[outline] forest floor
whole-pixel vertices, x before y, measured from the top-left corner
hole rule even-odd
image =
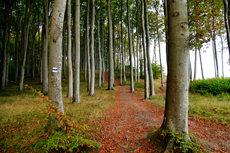
[[[119,81],[115,80],[115,83],[118,88],[118,92],[116,94],[116,105],[112,108],[106,112],[107,119],[102,121],[103,125],[101,127],[100,132],[100,136],[96,139],[101,142],[102,146],[96,152],[114,152],[118,153],[127,152],[161,152],[161,148],[157,147],[154,147],[155,144],[146,139],[149,134],[153,133],[153,129],[159,128],[163,121],[164,109],[163,107],[155,106],[154,104],[144,101],[142,96],[135,93],[130,93],[130,88],[127,86],[121,86]],[[193,118],[189,117],[189,133],[196,137],[200,142],[204,144],[205,148],[208,152],[230,152],[230,132],[229,125],[224,125],[216,124],[210,121],[205,121],[197,118]],[[155,94],[164,94],[166,93],[161,91]],[[154,149],[158,148],[159,150]]]

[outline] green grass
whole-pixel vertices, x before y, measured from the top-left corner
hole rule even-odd
[[[0,152],[42,152],[56,150],[62,151],[67,150],[77,151],[77,148],[83,150],[86,145],[88,149],[92,146],[99,146],[94,140],[99,133],[98,129],[100,128],[99,120],[107,117],[104,115],[105,111],[109,109],[114,105],[117,88],[114,86],[114,90],[108,91],[105,83],[100,89],[97,84],[97,73],[96,71],[95,96],[89,96],[87,91],[86,93],[87,82],[83,80],[83,73],[81,77],[80,96],[81,102],[76,104],[72,104],[72,99],[66,97],[67,93],[67,79],[63,79],[63,101],[65,114],[73,124],[75,124],[77,128],[73,129],[69,129],[67,134],[61,132],[57,132],[50,135],[46,134],[45,127],[48,121],[48,114],[44,113],[47,109],[47,104],[36,94],[28,88],[23,90],[23,92],[18,92],[18,85],[11,82],[7,88],[3,91],[0,92],[0,143]],[[41,91],[41,85],[38,77],[34,80],[27,78],[24,82],[38,91]]]

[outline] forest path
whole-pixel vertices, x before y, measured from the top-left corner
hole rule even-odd
[[[115,84],[117,85],[118,89],[116,96],[116,106],[110,110],[106,112],[107,120],[103,124],[100,130],[101,135],[99,140],[103,145],[99,148],[99,152],[114,152],[118,153],[125,152],[153,152],[153,148],[149,142],[138,141],[147,137],[153,127],[157,128],[161,125],[163,118],[164,111],[163,108],[153,106],[152,104],[143,101],[143,97],[141,97],[136,94],[130,92],[130,88],[126,86],[121,86],[119,81],[115,80]],[[107,82],[107,75],[106,77],[105,77]]]
[[[143,97],[136,94],[130,92],[130,87],[125,86],[121,86],[119,81],[115,79],[115,83],[119,89],[116,95],[116,106],[106,112],[106,116],[107,120],[103,121],[100,131],[100,138],[97,139],[102,143],[102,145],[97,152],[105,152],[103,153],[112,152],[118,153],[127,152],[139,152],[143,153],[152,152],[158,152],[160,151],[154,150],[154,146],[148,141],[143,140],[150,134],[153,128],[159,128],[162,123],[163,119],[164,112],[164,108],[160,107],[157,107],[150,103],[143,101]],[[197,119],[189,118],[189,132],[202,142],[208,150],[208,152],[219,152],[230,153],[230,131],[229,126],[218,125],[213,123],[210,121],[205,121]],[[108,81],[108,74],[106,74],[106,81]],[[164,94],[164,92],[159,92],[158,94]]]

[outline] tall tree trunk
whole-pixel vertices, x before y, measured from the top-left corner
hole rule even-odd
[[[10,60],[11,56],[10,45],[10,40],[11,36],[10,38],[11,25],[12,17],[12,13],[10,13],[10,19],[8,31],[7,49],[6,48],[7,52],[7,56],[6,67],[6,88],[8,86],[9,78],[9,72]],[[11,9],[10,12],[12,12]]]
[[[99,63],[99,71],[98,76],[99,74],[98,79],[98,87],[101,87],[101,80],[102,66],[102,61],[101,57],[102,59],[101,52],[101,43],[100,36],[101,38],[100,33],[100,11],[99,9],[97,16],[97,29],[98,43],[98,49]]]
[[[199,49],[200,64],[201,68],[202,79],[204,79],[203,68],[201,54],[201,50]]]
[[[127,0],[127,15],[128,29],[129,46],[129,50],[130,62],[130,92],[134,92],[134,87],[133,72],[133,67],[132,52],[132,44],[131,37],[130,26],[130,22],[129,7],[130,7],[129,4],[129,0]]]
[[[5,82],[6,84],[6,69],[7,65],[6,67],[7,61],[7,39],[9,23],[9,14],[8,9],[9,11],[8,5],[9,1],[5,0],[5,15],[6,13],[5,18],[5,22],[4,35],[3,50],[2,66],[2,76],[1,85],[1,89],[4,89],[6,85]]]
[[[116,61],[115,63],[116,59],[116,52],[115,37],[115,30],[114,19],[112,19],[112,34],[113,36],[112,35],[113,39],[112,41],[113,47],[112,51],[113,49],[113,72],[114,70],[113,75],[114,78],[113,81],[114,84],[115,75]],[[112,14],[111,17],[112,18]]]
[[[214,31],[213,35],[214,39],[213,37],[214,41],[213,39],[214,45],[214,56],[216,64],[216,73],[217,75],[215,76],[219,77],[219,72],[218,59],[217,53],[216,42],[216,38],[215,31]]]
[[[19,30],[19,26],[16,26],[16,32],[15,45],[14,64],[15,71],[14,74],[14,80],[17,81],[18,79],[18,57],[19,59],[18,52],[18,44],[20,31]],[[21,24],[20,23],[20,15],[18,10],[17,15],[17,25]]]
[[[104,73],[105,71],[105,67],[104,52],[104,33],[103,28],[104,22],[102,16],[101,19],[101,27],[100,25],[101,31],[101,46],[102,60],[102,83],[104,83],[105,77]]]
[[[150,55],[150,47],[149,32],[148,16],[147,9],[147,4],[146,0],[144,0],[144,7],[145,21],[146,37],[146,49],[148,61],[148,70],[150,82],[150,96],[154,96],[155,95],[154,88],[154,82],[152,70],[152,67]]]
[[[62,44],[63,52],[63,61],[62,59],[63,63],[63,76],[62,76],[64,80],[66,77],[66,39],[65,35],[66,31],[66,26],[64,23],[63,28],[63,32],[62,30],[63,34]],[[65,17],[64,18],[65,20]]]
[[[149,86],[149,79],[148,70],[147,66],[148,68],[148,63],[146,48],[145,35],[146,37],[145,29],[145,25],[144,20],[145,22],[144,15],[144,0],[141,0],[141,14],[142,30],[142,42],[144,57],[144,71],[145,75],[144,73],[145,77],[145,99],[149,99],[149,90],[148,92]]]
[[[23,40],[22,48],[21,65],[20,79],[19,86],[19,91],[22,91],[23,89],[24,75],[25,71],[25,67],[26,53],[28,44],[28,40],[29,28],[30,24],[31,8],[31,4],[29,4],[28,0],[26,0],[25,16],[23,30],[22,38]],[[29,9],[29,13],[28,11]]]
[[[108,43],[109,59],[109,73],[108,86],[108,90],[113,90],[114,77],[113,58],[113,53],[112,38],[112,26],[111,11],[111,4],[110,0],[107,1],[107,5],[108,21]]]
[[[90,0],[87,0],[87,14],[86,21],[87,19],[86,24],[86,43],[87,59],[87,91],[90,91],[90,82],[91,78],[90,67],[90,59],[89,44],[89,14],[90,4]]]
[[[133,51],[134,61],[134,77],[135,81],[137,81],[137,77],[136,66],[136,60],[135,49],[134,44],[135,40],[134,42],[135,39],[133,31],[134,27],[134,22],[133,24],[134,20],[134,16],[133,18],[134,14],[132,13],[133,22],[132,23],[132,43],[133,41],[132,45],[133,49],[132,47]]]
[[[189,140],[188,129],[188,109],[189,101],[188,97],[189,89],[188,71],[189,57],[188,43],[189,33],[188,23],[187,8],[187,0],[182,1],[178,0],[168,0],[168,20],[169,38],[168,45],[169,43],[168,54],[168,69],[167,84],[166,99],[164,119],[161,129],[168,131],[174,132],[176,131],[187,139]],[[165,152],[170,152],[174,145],[174,141],[169,140],[166,148]]]
[[[196,80],[196,76],[197,62],[197,47],[195,47],[195,55],[194,68],[194,80]]]
[[[221,53],[222,67],[222,77],[224,77],[224,66],[223,53],[224,50],[223,41],[222,35],[220,33],[221,43]]]
[[[48,0],[43,0],[43,10],[44,12],[43,31],[44,29],[43,34],[43,38],[42,59],[42,75],[43,73],[42,78],[43,81],[41,82],[43,83],[42,88],[42,93],[45,95],[49,94],[48,93],[48,14],[49,16],[48,11]]]
[[[74,83],[73,88],[74,86],[73,97],[73,103],[79,103],[80,101],[80,0],[75,0],[75,42],[76,40],[75,46],[76,54],[75,52],[74,73]]]
[[[136,65],[137,63],[137,79],[139,83],[140,81],[139,66],[139,50],[138,52],[139,44],[139,39],[138,26],[138,22],[139,24],[138,19],[139,8],[138,5],[138,0],[136,0],[136,8],[137,6],[136,18],[137,22],[136,23],[136,31],[137,41],[136,46],[137,60]]]
[[[229,24],[229,13],[228,15],[229,9],[228,7],[229,3],[228,5],[229,1],[228,3],[229,0],[223,0],[224,6],[224,17],[226,30],[227,40],[228,47],[229,53],[229,60],[230,58],[230,30],[229,27],[230,29]]]
[[[49,54],[49,69],[48,88],[48,96],[51,101],[52,99],[52,103],[64,114],[64,110],[62,96],[62,81],[61,77],[62,69],[62,34],[64,17],[66,5],[66,0],[55,0],[54,3],[54,7],[52,17],[50,35]]]
[[[95,13],[95,9],[94,0],[91,0],[91,6],[92,4],[91,8],[92,12],[91,19],[90,37],[90,44],[91,60],[91,74],[90,89],[89,95],[92,96],[94,96],[94,92],[95,80],[95,69],[94,54],[94,27]]]
[[[73,96],[73,75],[72,66],[71,49],[71,22],[70,24],[71,20],[71,0],[67,0],[67,54],[68,70],[68,90],[67,97],[72,98]],[[76,6],[75,10],[75,14],[77,12],[78,6]],[[75,62],[79,62],[80,61],[76,61],[77,56],[76,55]],[[78,4],[75,5],[80,5],[80,1]],[[77,65],[78,66],[78,70],[81,68]],[[80,45],[80,40],[78,40],[79,42]],[[76,44],[78,43],[76,40]],[[77,21],[75,24],[78,23]],[[79,49],[77,50],[80,50],[80,46]],[[75,39],[77,37],[76,35]],[[76,32],[76,27],[75,30]],[[76,1],[75,3],[77,3]]]
[[[32,45],[32,51],[31,64],[31,76],[34,81],[35,76],[34,75],[34,69],[35,61],[34,63],[35,51],[35,39],[36,41],[35,37],[36,39],[36,34],[37,30],[35,29],[34,28],[33,37],[32,42],[33,40]]]
[[[26,76],[29,77],[30,77],[30,40],[28,40],[27,54],[26,59]]]
[[[164,86],[163,73],[162,65],[161,56],[160,40],[160,37],[158,23],[158,8],[156,8],[157,22],[157,30],[158,40],[159,54],[160,65],[161,75],[161,86],[163,87]]]

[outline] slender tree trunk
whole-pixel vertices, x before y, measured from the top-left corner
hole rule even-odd
[[[194,80],[196,80],[196,76],[197,62],[197,47],[195,47],[195,55],[194,68]]]
[[[116,52],[115,37],[115,30],[114,19],[112,19],[112,34],[113,36],[112,35],[113,39],[112,43],[113,45],[113,72],[114,70],[113,75],[114,79],[113,80],[113,85],[114,83],[115,75],[116,61],[115,63],[116,59]],[[112,18],[112,14],[111,17]]]
[[[10,13],[10,19],[8,31],[8,35],[6,36],[8,36],[7,40],[8,38],[7,43],[8,41],[7,46],[7,50],[6,48],[7,52],[7,56],[6,67],[6,88],[8,86],[9,80],[9,72],[10,60],[11,56],[10,45],[10,40],[11,36],[10,38],[11,25],[12,21],[11,23],[12,19],[12,13]],[[10,12],[12,12],[11,10]]]
[[[152,67],[150,55],[150,47],[149,32],[148,16],[147,9],[147,5],[146,0],[144,0],[144,5],[145,21],[146,37],[146,49],[148,61],[148,70],[150,82],[150,96],[154,96],[155,95],[154,88],[154,82],[152,70]]]
[[[50,35],[50,41],[49,48],[50,46],[49,53],[49,69],[48,88],[48,96],[51,101],[52,99],[52,103],[64,114],[64,110],[62,96],[62,86],[61,82],[62,82],[61,76],[62,70],[62,34],[64,17],[66,5],[66,0],[55,0],[54,3],[54,7],[52,17]]]
[[[35,37],[36,39],[36,34],[37,30],[35,29],[33,33],[33,38],[32,47],[32,51],[31,64],[31,76],[34,81],[35,76],[34,75],[34,69],[35,61],[34,63],[35,49],[35,39],[36,41]]]
[[[19,87],[19,91],[22,91],[23,89],[24,76],[25,70],[25,66],[26,54],[28,43],[28,39],[29,29],[30,23],[31,9],[31,4],[30,4],[29,3],[28,0],[26,0],[25,17],[24,22],[22,40],[23,38],[22,50],[21,67],[20,80]],[[30,8],[29,9],[29,5],[30,5]],[[29,13],[28,11],[29,10]]]
[[[87,59],[87,90],[89,93],[90,89],[90,82],[91,78],[90,67],[90,59],[89,44],[89,14],[90,0],[87,0],[87,14],[86,21],[87,19],[86,24],[86,43]]]
[[[49,16],[48,11],[48,0],[43,0],[43,10],[44,12],[43,31],[44,29],[43,34],[43,40],[42,57],[42,63],[43,61],[42,66],[42,81],[43,79],[42,84],[43,82],[42,88],[42,92],[45,96],[46,95],[48,94],[48,14]]]
[[[68,90],[67,97],[72,98],[73,96],[73,75],[72,66],[71,49],[71,0],[67,0],[67,54],[68,70]],[[76,14],[77,9],[78,9],[76,5],[75,12]],[[76,60],[77,56],[76,58],[75,56],[75,62],[79,62],[77,61]],[[81,67],[78,67],[78,71],[80,68]],[[75,27],[75,31],[76,33],[76,29]],[[76,44],[78,43],[76,40]],[[75,3],[77,3],[76,1]],[[78,5],[80,5],[79,3]],[[77,21],[76,23],[78,23]],[[80,41],[79,39],[78,41]]]
[[[63,28],[63,37],[62,41],[63,53],[63,61],[62,59],[63,63],[63,79],[67,78],[66,77],[66,39],[65,35],[66,31],[66,26],[64,23]]]
[[[213,39],[214,43],[214,50],[215,56],[214,54],[215,58],[216,66],[216,73],[218,78],[219,76],[219,72],[218,59],[217,52],[216,43],[216,39],[215,30],[214,33],[213,37],[214,35],[214,41]]]
[[[228,19],[229,16],[228,11],[229,13],[228,3],[230,3],[226,1],[228,0],[223,0],[224,6],[224,17],[226,30],[227,40],[228,47],[229,53],[229,60],[230,58],[230,36],[229,21],[229,17]]]
[[[168,69],[167,84],[166,99],[164,119],[161,129],[168,131],[174,132],[176,131],[187,139],[189,140],[188,129],[188,109],[189,101],[188,97],[189,89],[188,71],[189,57],[188,41],[189,33],[188,23],[187,8],[187,0],[182,1],[178,0],[168,0],[168,20],[169,38],[168,45],[169,43],[168,54]],[[169,140],[172,138],[169,139],[165,152],[170,152],[174,145],[174,141]]]
[[[129,0],[127,0],[127,15],[128,29],[129,46],[129,50],[130,62],[130,92],[134,92],[134,88],[133,73],[133,67],[132,52],[132,44],[131,37],[130,26],[130,22],[129,7],[130,7],[129,4]]]
[[[90,44],[91,60],[91,74],[90,89],[89,95],[92,96],[94,96],[94,92],[95,80],[95,69],[94,54],[94,27],[95,13],[95,9],[94,0],[91,0],[91,6],[92,4],[91,8],[92,12],[91,19],[90,37]]]
[[[6,13],[5,18],[5,22],[4,35],[3,50],[2,66],[2,76],[1,85],[1,89],[5,89],[6,83],[6,69],[7,65],[6,67],[7,61],[7,39],[9,23],[9,14],[8,9],[9,11],[8,4],[9,2],[6,0],[5,3],[5,15]]]
[[[20,30],[19,32],[19,26],[16,26],[16,32],[15,45],[14,64],[15,71],[14,74],[14,80],[17,81],[18,79],[18,57],[19,59],[18,52],[18,46],[19,36],[20,32],[19,34]],[[17,15],[17,25],[21,24],[20,23],[20,15],[18,10]]]
[[[222,35],[220,33],[221,43],[221,53],[222,67],[222,77],[224,77],[224,66],[223,53],[224,50],[223,41]]]
[[[202,60],[201,54],[201,50],[199,49],[200,62],[201,69],[202,79],[204,79],[203,69]]]
[[[112,38],[112,26],[111,11],[111,5],[110,0],[107,1],[107,5],[108,21],[108,43],[109,59],[109,75],[108,86],[108,90],[113,90],[114,75],[113,54]]]
[[[102,66],[102,61],[101,57],[102,59],[101,52],[101,43],[100,36],[101,38],[100,33],[100,11],[99,9],[97,16],[97,28],[98,42],[98,49],[99,63],[99,71],[98,76],[99,74],[98,79],[98,86],[101,87],[101,80]]]
[[[30,41],[28,40],[27,54],[26,59],[26,76],[29,77],[30,77]]]
[[[135,52],[134,41],[135,43],[134,38],[135,38],[134,35],[133,31],[134,27],[133,21],[132,23],[132,43],[133,41],[132,45],[133,49],[134,63],[134,77],[135,81],[137,81],[137,77],[136,66],[136,57]],[[134,15],[132,13],[132,17],[134,20],[134,16],[133,18]]]
[[[145,99],[149,99],[149,90],[148,92],[149,86],[149,79],[148,70],[147,66],[148,68],[148,63],[146,48],[145,35],[146,37],[145,29],[145,25],[144,20],[145,22],[144,15],[144,0],[141,0],[141,14],[142,30],[142,42],[144,57],[144,71],[145,75],[144,73],[145,77]]]
[[[104,71],[105,73],[105,68],[104,53],[104,33],[103,28],[104,22],[101,16],[101,27],[100,25],[101,29],[101,45],[102,59],[102,83],[104,83],[105,78]]]
[[[136,0],[136,8],[137,6],[136,18],[137,22],[136,23],[136,32],[137,38],[136,47],[137,59],[137,63],[136,61],[137,67],[136,66],[137,70],[137,73],[134,73],[137,75],[137,79],[139,83],[140,81],[139,66],[139,53],[138,49],[139,45],[139,39],[138,26],[138,22],[139,24],[138,19],[139,8],[138,5],[138,0]]]
[[[75,42],[76,40],[75,47],[76,51],[75,55],[74,70],[74,83],[73,88],[74,86],[73,97],[73,103],[79,103],[80,101],[80,0],[75,0]],[[71,0],[67,0],[69,1]]]
[[[164,86],[163,73],[162,65],[161,56],[160,40],[160,37],[158,23],[158,8],[156,8],[157,22],[157,30],[158,40],[159,54],[160,65],[161,75],[161,86],[163,87]]]

